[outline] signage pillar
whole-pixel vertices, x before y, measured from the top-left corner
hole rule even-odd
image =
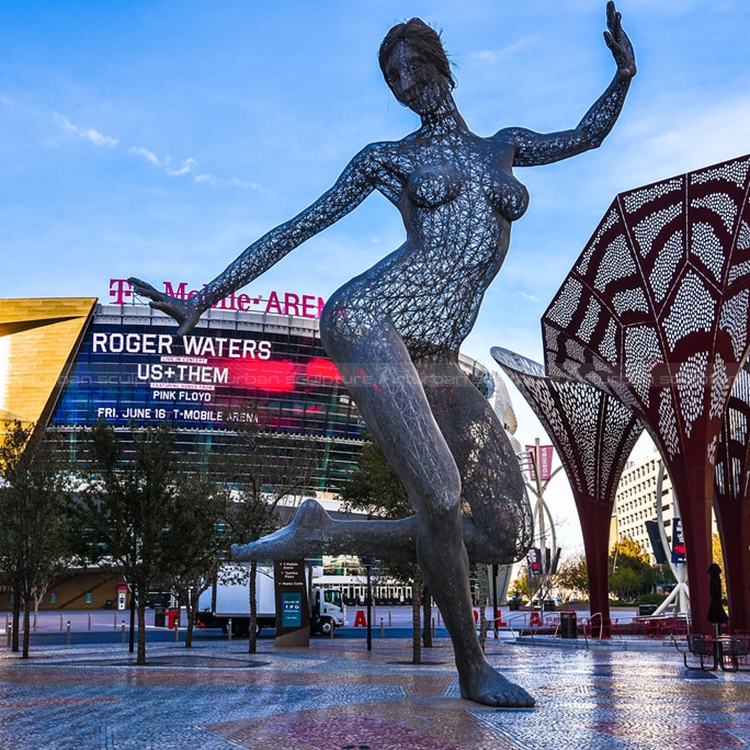
[[[309,647],[310,629],[310,616],[307,591],[304,560],[274,561],[275,598],[276,604],[276,632],[275,647]]]

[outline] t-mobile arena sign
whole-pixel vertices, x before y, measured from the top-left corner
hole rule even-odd
[[[272,290],[267,298],[246,293],[233,293],[215,304],[213,308],[223,310],[235,310],[243,312],[255,312],[318,319],[325,303],[323,298],[313,295],[301,295],[290,292],[281,293]],[[109,303],[119,305],[134,304],[138,301],[127,279],[109,279]],[[162,291],[166,294],[179,299],[186,300],[198,293],[199,289],[188,289],[188,282],[181,282],[175,285],[170,281],[164,281]]]

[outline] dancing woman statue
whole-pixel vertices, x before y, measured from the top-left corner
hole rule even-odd
[[[611,84],[574,129],[548,134],[508,127],[485,139],[470,132],[451,95],[455,83],[439,35],[417,18],[391,28],[379,49],[379,64],[395,98],[419,116],[421,127],[400,141],[371,143],[355,156],[332,187],[301,213],[256,240],[219,276],[189,300],[171,298],[142,281],[130,279],[137,292],[178,321],[180,335],[194,327],[203,312],[235,290],[251,282],[303,242],[345,216],[375,190],[383,194],[401,213],[407,235],[403,244],[371,268],[344,285],[327,301],[319,325],[323,347],[337,366],[372,435],[398,473],[417,512],[403,521],[333,521],[315,501],[305,501],[291,526],[233,552],[238,559],[276,559],[343,553],[417,560],[453,641],[462,697],[493,706],[532,706],[534,698],[494,670],[487,662],[477,639],[470,595],[468,561],[510,562],[523,554],[530,542],[531,518],[517,461],[502,427],[487,402],[458,367],[458,349],[474,325],[485,291],[500,269],[508,249],[511,223],[523,215],[529,198],[526,189],[513,175],[512,168],[550,163],[599,146],[616,122],[636,68],[633,51],[614,5],[609,2],[605,38],[618,67]],[[462,516],[463,502],[470,506],[471,516]]]

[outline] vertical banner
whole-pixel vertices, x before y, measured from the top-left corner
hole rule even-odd
[[[531,548],[527,554],[527,559],[529,570],[532,575],[542,575],[541,552],[540,548]]]
[[[544,482],[550,479],[552,472],[552,464],[554,449],[552,445],[539,446],[538,455],[537,454],[537,446],[533,445],[525,445],[526,451],[529,452],[533,459],[533,463],[530,472],[531,480],[536,482],[536,466],[539,466],[540,481]]]
[[[276,632],[275,647],[304,647],[309,646],[310,629],[309,606],[308,602],[304,560],[274,561],[275,600],[276,606]]]
[[[684,535],[680,518],[674,517],[673,522],[672,549],[672,560],[673,564],[686,563],[686,553]]]

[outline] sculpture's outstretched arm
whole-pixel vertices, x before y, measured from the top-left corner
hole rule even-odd
[[[203,312],[232,292],[251,282],[305,241],[337,221],[355,208],[378,186],[379,146],[375,144],[364,148],[349,164],[333,186],[317,200],[292,219],[271,230],[249,246],[228,268],[189,300],[183,300],[166,295],[149,284],[134,277],[129,279],[137,294],[152,299],[151,306],[167,313],[180,323],[178,334],[182,335],[194,327]]]
[[[635,57],[632,45],[621,25],[621,14],[617,12],[613,2],[607,2],[607,30],[603,34],[617,65],[615,76],[607,89],[588,111],[575,129],[542,135],[522,128],[511,128],[499,131],[492,139],[510,140],[515,146],[514,166],[534,166],[561,160],[599,146],[612,129],[621,111],[631,80],[636,73]]]

